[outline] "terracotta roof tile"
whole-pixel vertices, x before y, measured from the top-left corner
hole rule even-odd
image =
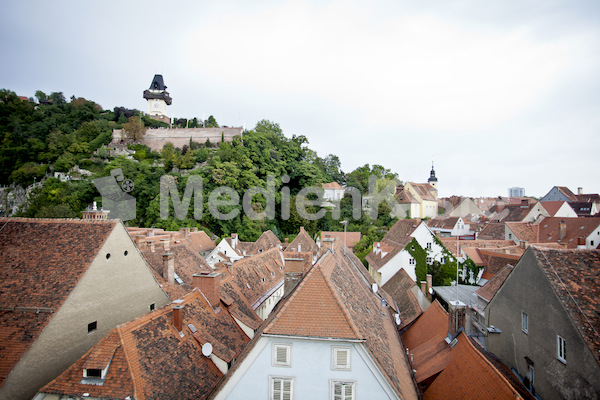
[[[346,232],[344,236],[344,232],[322,231],[320,237],[321,235],[321,240],[325,238],[338,238],[343,244],[345,235],[346,245],[349,249],[353,249],[357,242],[361,240],[361,232]]]
[[[578,330],[590,349],[596,360],[600,365],[600,315],[598,311],[600,307],[600,251],[594,250],[558,250],[533,247],[529,247],[534,253],[547,278]]]
[[[240,354],[249,341],[227,310],[214,310],[199,291],[195,290],[182,299],[183,311],[183,323],[182,336],[173,326],[171,305],[160,309],[113,329],[104,339],[60,376],[43,388],[40,392],[82,396],[84,392],[93,397],[122,398],[128,396],[139,399],[171,398],[186,399],[206,399],[222,378],[223,374],[210,359],[202,355],[202,345],[208,342],[212,344],[214,354],[228,361]],[[114,352],[114,356],[110,361],[106,377],[102,385],[93,385],[82,383],[82,370],[87,366],[106,359],[105,355]]]
[[[473,345],[469,339],[463,332],[458,335],[458,342],[452,350],[450,362],[425,392],[423,397],[425,400],[432,399],[479,399],[483,400],[516,399],[521,397],[508,381]]]
[[[573,249],[577,248],[578,242],[578,238],[586,238],[600,227],[600,218],[596,217],[576,218],[546,217],[539,224],[539,243],[556,242],[562,244],[568,248]],[[565,236],[560,239],[560,225],[564,222],[565,229]]]
[[[411,289],[416,284],[404,269],[400,269],[391,279],[382,286],[385,292],[389,294],[398,306],[398,312],[400,313],[401,325],[397,328],[400,330],[409,325],[422,314],[422,307],[417,298]]]
[[[315,254],[319,253],[319,249],[314,241],[302,226],[299,233],[294,239],[286,248],[286,250],[294,251],[311,252]]]
[[[415,348],[431,340],[431,339],[442,340],[447,336],[448,326],[448,314],[436,299],[417,320],[402,336],[402,340],[405,346],[411,349]]]
[[[502,285],[514,267],[510,265],[507,265],[490,279],[481,287],[474,292],[488,302],[490,302],[493,297]]]
[[[181,298],[186,294],[192,291],[193,287],[192,282],[192,275],[208,271],[212,271],[205,259],[201,256],[186,242],[170,244],[167,251],[161,246],[156,246],[154,252],[149,248],[143,248],[139,250],[149,266],[157,281],[172,300]],[[163,254],[169,253],[173,254],[174,272],[184,282],[181,284],[177,282],[169,283],[163,276]]]
[[[117,220],[93,221],[49,219],[0,218],[0,253],[2,257],[0,261],[0,301],[2,308],[0,312],[0,384],[4,382],[8,374],[42,331],[54,312],[58,311],[85,272],[116,225]]]
[[[489,222],[481,231],[478,236],[479,239],[494,240],[504,240],[505,234],[505,227],[504,223],[493,222]]]
[[[398,220],[389,230],[380,243],[383,247],[384,251],[383,253],[376,253],[376,243],[373,244],[374,251],[370,252],[366,257],[367,262],[377,270],[383,266],[397,254],[404,249],[407,244],[413,239],[411,235],[414,231],[422,222],[420,219],[405,219],[401,220]],[[387,254],[382,254],[387,252]]]
[[[539,234],[539,225],[528,222],[506,222],[506,225],[519,241],[525,241],[531,243],[538,242]]]
[[[323,189],[330,189],[339,190],[343,190],[343,188],[339,183],[335,182],[332,182],[328,183],[323,183],[322,186]]]
[[[321,268],[313,268],[301,283],[275,317],[265,329],[263,333],[272,334],[289,335],[313,337],[342,338],[349,339],[361,339],[345,308],[323,275]]]

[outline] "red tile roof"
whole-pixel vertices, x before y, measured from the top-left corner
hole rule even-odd
[[[170,244],[167,251],[161,246],[155,246],[155,252],[148,248],[143,248],[139,250],[148,264],[157,281],[172,300],[178,299],[182,297],[193,290],[192,281],[192,276],[203,272],[212,271],[205,259],[196,252],[192,248],[185,240],[179,243]],[[170,253],[173,255],[174,267],[174,271],[183,282],[183,285],[176,281],[171,284],[163,277],[163,254]]]
[[[202,354],[202,344],[211,343],[214,355],[227,362],[239,354],[249,341],[227,310],[214,311],[200,292],[196,290],[183,298],[183,324],[182,335],[174,328],[171,305],[114,328],[105,338],[56,379],[40,390],[45,393],[82,396],[88,392],[90,397],[123,398],[152,399],[156,398],[205,399],[224,376],[211,360]],[[108,365],[108,372],[102,385],[82,383],[83,369],[90,366],[97,367]],[[110,359],[110,364],[102,364]]]
[[[382,286],[383,290],[389,294],[398,306],[398,312],[400,313],[401,323],[398,329],[401,330],[410,324],[423,313],[421,305],[412,290],[410,289],[417,285],[408,274],[405,269],[400,269],[395,275]]]
[[[402,336],[402,340],[405,346],[411,349],[415,348],[427,342],[432,339],[442,339],[446,337],[448,332],[448,314],[438,301],[436,299],[417,320]]]
[[[478,248],[482,249],[493,248],[501,248],[509,246],[512,246],[516,243],[512,240],[485,240],[460,240],[459,243],[461,250],[468,248]],[[445,247],[454,255],[456,255],[457,247],[457,242],[456,238],[440,238]]]
[[[504,223],[494,222],[490,222],[484,227],[478,235],[478,239],[493,240],[504,240],[505,236],[505,227]]]
[[[506,226],[514,235],[517,240],[521,241],[525,241],[530,243],[534,243],[539,241],[539,225],[533,224],[529,222],[506,222]]]
[[[322,186],[323,189],[330,189],[339,190],[343,190],[343,188],[339,183],[335,182],[332,182],[328,183],[323,183]]]
[[[594,250],[562,250],[548,249],[531,246],[529,251],[533,251],[548,280],[552,286],[558,298],[561,302],[598,363],[600,364],[600,315],[598,311],[600,307],[600,251]]]
[[[118,222],[114,220],[104,221],[93,221],[50,219],[0,218],[0,253],[2,257],[0,261],[0,351],[0,386],[12,369],[37,338],[54,313],[58,311],[77,284]]]
[[[569,204],[565,201],[545,201],[541,202],[541,204],[544,208],[550,215],[551,216],[555,216],[555,215],[565,203]]]
[[[577,248],[578,242],[578,238],[586,238],[600,227],[600,218],[596,217],[576,218],[546,217],[539,224],[539,242],[542,243],[556,242],[565,245],[568,249],[573,249]],[[560,229],[560,224],[564,222],[566,228],[565,235],[562,239],[559,237]]]
[[[254,255],[268,250],[274,247],[278,247],[281,245],[281,241],[277,237],[271,230],[266,230],[268,231],[263,232],[259,238],[250,246],[249,252],[246,253],[249,255]]]
[[[521,397],[508,381],[473,345],[469,339],[463,332],[458,335],[458,342],[452,350],[450,362],[425,392],[423,397],[425,400],[432,399],[440,400],[447,399],[479,399],[484,400],[517,399]]]
[[[272,334],[331,338],[362,339],[343,304],[338,298],[334,290],[324,277],[321,268],[313,268],[301,283],[275,317],[265,329],[263,333]]]
[[[481,287],[474,292],[488,302],[490,302],[493,297],[502,285],[514,267],[510,265],[507,265],[490,279]]]
[[[377,270],[378,270],[401,251],[402,251],[409,242],[413,239],[411,235],[414,231],[422,222],[420,219],[403,219],[397,221],[389,230],[380,243],[382,247],[383,251],[382,253],[376,253],[376,243],[373,244],[373,251],[367,254],[365,258],[369,264]],[[387,254],[383,255],[383,252],[387,252]]]
[[[302,226],[299,233],[294,239],[286,248],[286,250],[292,251],[311,252],[316,255],[319,251],[318,247],[314,241]],[[298,248],[300,245],[300,249]]]
[[[318,261],[310,272],[292,294],[289,301],[276,312],[265,329],[265,333],[278,334],[306,335],[312,337],[334,337],[363,339],[365,348],[383,375],[401,398],[411,398],[416,399],[417,395],[411,379],[410,369],[406,360],[402,344],[398,336],[391,309],[381,304],[381,298],[372,292],[371,282],[365,280],[364,267],[358,258],[351,252],[344,253],[342,244],[337,242],[334,252],[328,250]],[[322,312],[331,312],[332,314],[314,316]],[[319,312],[315,312],[316,306]]]
[[[361,232],[346,232],[344,235],[344,232],[322,231],[320,236],[322,241],[325,238],[336,238],[344,244],[344,237],[345,235],[346,245],[349,249],[353,249],[357,242],[361,241]]]
[[[275,247],[265,252],[238,260],[228,267],[221,281],[221,297],[226,296],[230,301],[236,312],[236,317],[255,329],[262,321],[254,311],[274,292],[283,285],[284,277],[283,265],[284,266],[283,254],[279,248]]]

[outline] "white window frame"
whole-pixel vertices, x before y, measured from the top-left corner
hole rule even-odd
[[[562,337],[559,335],[557,335],[557,359],[563,363],[565,364],[567,363],[566,358],[566,340]]]
[[[348,380],[330,380],[330,400],[355,400],[356,396],[356,381]],[[349,385],[351,389],[352,393],[349,394],[349,396],[343,393],[342,392],[341,396],[336,397],[335,390],[337,384]]]
[[[272,343],[272,366],[279,367],[291,367],[291,343]],[[278,356],[279,354],[279,350],[283,350],[286,351],[286,359],[284,362],[280,361]]]
[[[332,370],[338,370],[351,371],[351,348],[347,346],[332,346],[332,361],[331,366]],[[338,364],[338,354],[345,351],[347,355],[346,359],[347,361],[345,365]]]
[[[295,377],[281,376],[269,376],[269,400],[294,400],[294,385]],[[274,386],[276,381],[281,381],[282,383],[286,381],[290,383],[289,397],[285,397],[285,394],[283,390],[283,386],[280,390],[280,393],[278,397],[276,397],[275,388]]]
[[[416,263],[416,262],[415,258],[411,257],[409,260],[409,265],[415,265]]]
[[[433,249],[432,248],[432,244],[431,242],[427,242],[426,244],[426,248],[429,250]]]
[[[524,312],[521,313],[522,325],[522,331],[527,334],[528,334],[528,314]]]
[[[534,383],[535,374],[534,371],[534,366],[530,364],[528,366],[528,374],[527,376],[529,380],[531,385],[535,384]]]

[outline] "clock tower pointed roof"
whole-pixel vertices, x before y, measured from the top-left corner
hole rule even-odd
[[[171,105],[172,100],[169,94],[166,90],[167,86],[164,84],[163,75],[156,74],[153,79],[151,83],[150,88],[143,92],[143,97],[148,100],[154,99],[163,100],[167,105]]]

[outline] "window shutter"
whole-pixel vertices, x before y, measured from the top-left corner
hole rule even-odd
[[[285,400],[291,400],[291,381],[289,380],[283,380],[283,394],[282,399]]]
[[[278,400],[281,399],[281,387],[282,381],[279,379],[273,379],[273,398],[274,400]]]
[[[349,370],[351,366],[350,365],[350,349],[346,347],[333,347],[333,366],[332,364],[333,369]]]
[[[276,358],[277,364],[288,364],[288,349],[287,347],[277,346],[276,349]]]

